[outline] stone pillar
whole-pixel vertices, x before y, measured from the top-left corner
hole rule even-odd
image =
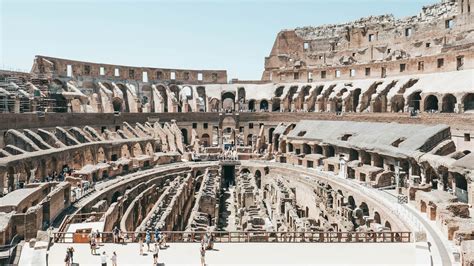
[[[14,101],[14,113],[20,113],[20,100],[17,96]]]

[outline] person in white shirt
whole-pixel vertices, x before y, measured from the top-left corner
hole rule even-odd
[[[104,251],[101,256],[101,264],[102,266],[106,266],[107,264],[107,256],[105,251]]]
[[[112,266],[117,266],[117,256],[115,251],[114,250],[112,257],[111,256]]]

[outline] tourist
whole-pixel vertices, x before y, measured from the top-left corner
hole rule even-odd
[[[97,255],[96,251],[97,245],[95,238],[91,238],[90,242],[91,254],[93,255]]]
[[[114,251],[112,256],[111,258],[112,266],[117,266],[117,256],[115,251]]]
[[[151,235],[149,230],[147,230],[146,234],[145,241],[147,245],[147,252],[151,251],[150,250]]]
[[[160,249],[162,244],[166,249],[167,245],[167,234],[165,233],[164,232],[161,236],[160,243]]]
[[[106,266],[107,264],[107,256],[105,251],[104,251],[101,256],[101,264],[102,266]]]
[[[67,254],[68,253],[70,258],[70,262],[73,263],[73,257],[74,249],[71,245],[67,250]]]
[[[113,230],[113,242],[116,243],[119,241],[119,235],[120,231],[116,225]]]
[[[153,257],[154,265],[157,265],[158,264],[158,260],[159,248],[157,243],[155,243],[155,250],[153,254]]]
[[[154,237],[155,243],[159,243],[160,241],[161,236],[160,235],[161,233],[158,227],[155,228]]]
[[[71,259],[69,255],[69,253],[67,250],[66,255],[64,261],[66,266],[70,266],[71,264]]]
[[[205,254],[206,252],[204,246],[201,246],[200,252],[201,258],[201,266],[205,266]]]

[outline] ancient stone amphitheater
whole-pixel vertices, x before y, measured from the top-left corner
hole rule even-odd
[[[149,231],[161,230],[170,245],[191,244],[212,236],[224,253],[230,243],[258,244],[262,251],[269,242],[296,246],[309,244],[308,253],[339,242],[338,248],[356,249],[369,242],[371,252],[390,244],[408,247],[418,255],[407,264],[430,262],[436,265],[474,265],[474,106],[474,2],[470,0],[445,0],[425,7],[415,16],[399,19],[389,15],[367,17],[349,23],[283,30],[277,36],[269,56],[265,58],[265,69],[259,81],[228,80],[226,70],[193,70],[127,66],[77,61],[40,55],[36,56],[30,73],[0,71],[0,190],[0,258],[3,263],[62,264],[65,247],[73,245],[78,250],[90,241],[91,232],[99,231],[101,248],[114,247],[114,227],[121,231],[119,239],[131,247]]]

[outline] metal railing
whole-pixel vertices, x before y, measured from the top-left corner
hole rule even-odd
[[[258,231],[240,231],[232,232],[222,231],[204,232],[170,231],[162,231],[161,234],[166,237],[166,242],[173,243],[188,243],[199,242],[205,235],[212,236],[215,243],[238,243],[253,242],[268,243],[272,242],[291,243],[359,243],[363,242],[374,243],[408,243],[412,242],[411,232],[394,232],[390,231],[382,232],[280,232]],[[88,243],[92,233],[55,232],[53,238],[56,243]],[[117,243],[127,243],[138,242],[140,238],[145,240],[146,232],[122,232],[116,240]],[[97,238],[99,243],[114,243],[114,236],[112,232],[101,232]],[[154,241],[154,234],[150,232],[151,241]]]

